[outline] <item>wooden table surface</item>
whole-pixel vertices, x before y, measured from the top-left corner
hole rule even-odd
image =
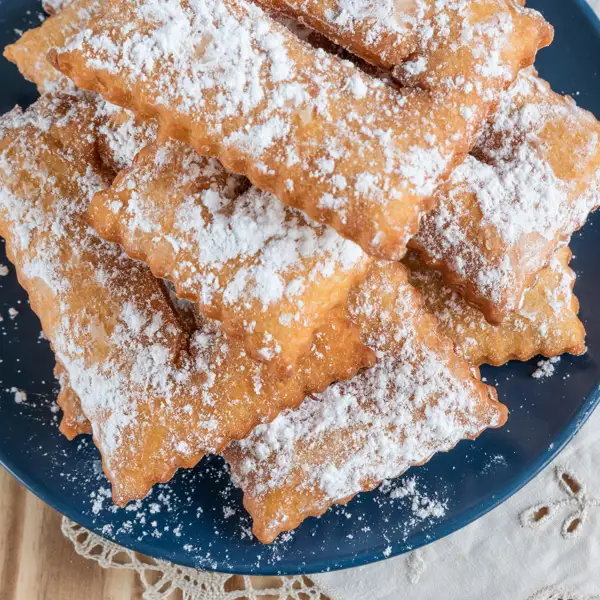
[[[74,550],[71,542],[62,535],[60,526],[61,516],[28,491],[0,467],[0,600],[141,600],[143,590],[136,573],[131,571],[101,568],[97,563],[79,556]]]
[[[142,600],[143,589],[136,572],[118,569],[104,569],[95,562],[79,556],[68,539],[61,532],[61,515],[37,498],[0,467],[0,600]],[[255,589],[275,587],[274,578],[252,578]],[[271,596],[263,596],[264,600],[276,600]]]

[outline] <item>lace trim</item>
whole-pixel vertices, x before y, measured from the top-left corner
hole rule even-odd
[[[596,595],[592,596],[584,596],[575,592],[567,590],[560,586],[550,586],[543,588],[528,598],[528,600],[600,600],[600,596]]]
[[[561,534],[565,539],[574,538],[580,534],[589,516],[590,511],[600,507],[600,498],[593,497],[588,494],[586,486],[574,472],[558,464],[553,471],[560,490],[563,492],[563,497],[551,502],[540,503],[530,507],[521,513],[520,518],[522,526],[533,529],[542,526],[551,520],[560,512],[567,512],[567,517],[562,521]]]
[[[320,590],[305,576],[287,577],[252,577],[205,572],[190,568],[178,566],[171,563],[143,556],[108,541],[63,516],[61,528],[63,534],[72,542],[76,552],[86,558],[99,563],[101,567],[133,570],[138,573],[144,589],[143,596],[144,600],[171,600],[174,596],[187,600],[327,600]]]

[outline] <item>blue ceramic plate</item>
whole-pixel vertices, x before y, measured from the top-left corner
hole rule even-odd
[[[333,509],[320,519],[308,519],[292,536],[270,547],[264,547],[248,536],[249,520],[242,508],[240,493],[232,488],[220,458],[207,458],[195,470],[179,473],[169,485],[156,487],[149,498],[125,510],[115,510],[107,499],[108,486],[99,469],[99,455],[88,438],[69,443],[57,431],[58,416],[51,410],[57,389],[52,374],[54,359],[46,341],[40,339],[40,326],[11,267],[9,275],[0,279],[0,359],[0,462],[38,496],[64,514],[92,530],[123,545],[150,555],[193,567],[245,574],[280,574],[311,573],[360,565],[417,548],[463,527],[512,495],[543,468],[567,443],[590,414],[600,398],[600,317],[597,313],[600,284],[597,261],[600,250],[600,213],[573,239],[574,267],[579,275],[575,289],[581,301],[581,314],[588,331],[589,354],[580,358],[565,357],[558,363],[556,375],[543,381],[531,378],[536,363],[512,364],[500,369],[484,369],[483,375],[498,386],[500,397],[510,408],[510,420],[504,429],[487,432],[475,442],[463,442],[453,451],[408,474],[415,479],[417,492],[447,506],[443,516],[421,519],[411,508],[412,496],[392,499],[386,490],[360,495],[346,507]],[[600,115],[600,82],[598,75],[600,51],[600,24],[583,0],[530,0],[557,28],[555,45],[541,53],[537,64],[541,73],[557,91],[573,94],[581,105]],[[19,31],[39,23],[39,0],[0,0],[0,47],[15,39]],[[14,67],[2,59],[0,63],[0,112],[6,111],[17,103],[27,105],[36,98],[35,89],[21,78]],[[11,388],[23,389],[28,395],[26,403],[16,403]],[[13,321],[8,315],[10,306],[20,312]],[[8,264],[1,244],[0,263]]]

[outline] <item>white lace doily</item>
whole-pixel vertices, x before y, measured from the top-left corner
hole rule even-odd
[[[104,568],[112,568],[134,570],[138,573],[144,589],[143,596],[144,600],[170,600],[175,597],[185,600],[262,600],[278,598],[282,600],[324,600],[323,593],[306,577],[269,577],[257,578],[200,571],[143,556],[108,541],[64,517],[62,523],[62,533],[72,542],[77,553],[84,557],[97,562]]]

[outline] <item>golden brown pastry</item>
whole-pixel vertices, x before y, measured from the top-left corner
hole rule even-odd
[[[139,117],[157,119],[163,138],[170,137],[192,145],[200,154],[218,158],[227,169],[247,176],[258,188],[271,192],[285,203],[305,211],[314,220],[328,224],[375,256],[394,259],[402,258],[408,239],[416,232],[419,216],[432,207],[432,193],[470,148],[483,121],[523,64],[531,63],[538,48],[549,41],[547,24],[537,15],[494,0],[495,20],[478,11],[462,22],[466,30],[451,35],[452,40],[468,40],[460,57],[462,79],[474,79],[464,85],[446,84],[435,90],[415,89],[399,91],[322,51],[310,47],[247,0],[211,0],[198,4],[170,3],[166,12],[160,0],[108,1],[102,14],[64,46],[51,51],[51,62],[81,87],[99,92],[109,101],[133,110]]]
[[[516,312],[508,316],[501,324],[491,325],[480,311],[466,302],[463,297],[445,285],[439,272],[424,267],[414,253],[409,253],[403,262],[411,269],[410,282],[423,293],[428,310],[438,318],[442,331],[454,341],[459,352],[474,365],[488,364],[499,366],[511,360],[525,361],[539,354],[549,358],[568,352],[577,356],[586,352],[585,329],[578,317],[579,303],[573,291],[576,276],[569,267],[571,253],[568,247],[563,247],[554,256],[547,267],[540,272],[534,286],[525,293],[523,302]]]
[[[16,42],[5,47],[4,56],[16,65],[25,78],[36,84],[41,93],[61,91],[73,91],[75,87],[70,80],[54,68],[47,60],[47,53],[51,48],[64,44],[66,40],[86,27],[92,17],[100,12],[104,0],[71,0],[67,3],[54,1],[48,5],[54,15],[49,18],[40,26],[25,32]]]
[[[192,149],[178,142],[170,142],[148,147],[139,154],[132,167],[120,173],[111,186],[94,197],[89,210],[89,222],[104,239],[121,244],[131,257],[146,262],[154,274],[172,282],[179,297],[192,301],[206,317],[222,321],[225,333],[242,339],[251,356],[272,366],[284,377],[292,374],[300,357],[309,352],[315,330],[324,325],[334,307],[345,304],[351,287],[363,279],[372,260],[356,244],[343,238],[332,229],[309,222],[301,212],[283,205],[272,195],[251,186],[247,179],[230,174],[214,159],[201,157]]]
[[[494,119],[487,124],[473,153],[453,172],[447,189],[438,194],[439,206],[423,219],[418,235],[410,242],[426,265],[441,271],[447,284],[457,290],[482,311],[491,323],[500,323],[519,308],[526,290],[532,286],[538,273],[546,266],[559,248],[568,243],[573,232],[583,225],[591,211],[600,204],[600,125],[592,114],[580,108],[569,98],[558,95],[532,71],[521,72],[514,86],[504,97]]]
[[[270,376],[262,365],[250,359],[240,343],[227,338],[219,328],[207,323],[192,334],[176,313],[160,280],[154,278],[147,267],[126,257],[119,247],[102,241],[86,223],[85,217],[91,197],[110,183],[112,177],[100,159],[95,132],[96,102],[87,96],[43,97],[25,113],[15,109],[0,120],[0,234],[5,238],[8,255],[53,348],[59,368],[66,373],[61,404],[68,412],[63,431],[72,436],[80,430],[81,420],[73,404],[76,394],[102,456],[104,469],[113,486],[113,498],[117,504],[144,497],[153,484],[169,480],[178,468],[194,466],[206,452],[220,452],[234,437],[244,438],[258,423],[270,421],[285,407],[297,406],[307,394],[325,389],[331,382],[351,376],[355,368],[373,364],[372,352],[361,343],[357,329],[339,312],[333,311],[327,324],[316,334],[312,351],[299,366],[297,377],[281,382]]]
[[[234,483],[243,489],[244,505],[253,518],[253,533],[264,543],[270,543],[281,532],[295,529],[306,517],[322,515],[332,504],[348,502],[357,492],[374,489],[385,479],[396,477],[411,467],[428,461],[434,453],[451,450],[460,440],[476,438],[485,428],[502,426],[508,411],[497,400],[496,391],[480,381],[476,370],[454,352],[452,342],[442,334],[435,319],[426,309],[420,293],[409,284],[409,270],[400,263],[378,262],[373,266],[367,279],[350,298],[349,311],[360,330],[362,339],[377,354],[377,364],[348,381],[332,385],[324,393],[307,398],[298,409],[284,411],[270,424],[260,425],[244,440],[231,444],[223,454],[231,467]]]

